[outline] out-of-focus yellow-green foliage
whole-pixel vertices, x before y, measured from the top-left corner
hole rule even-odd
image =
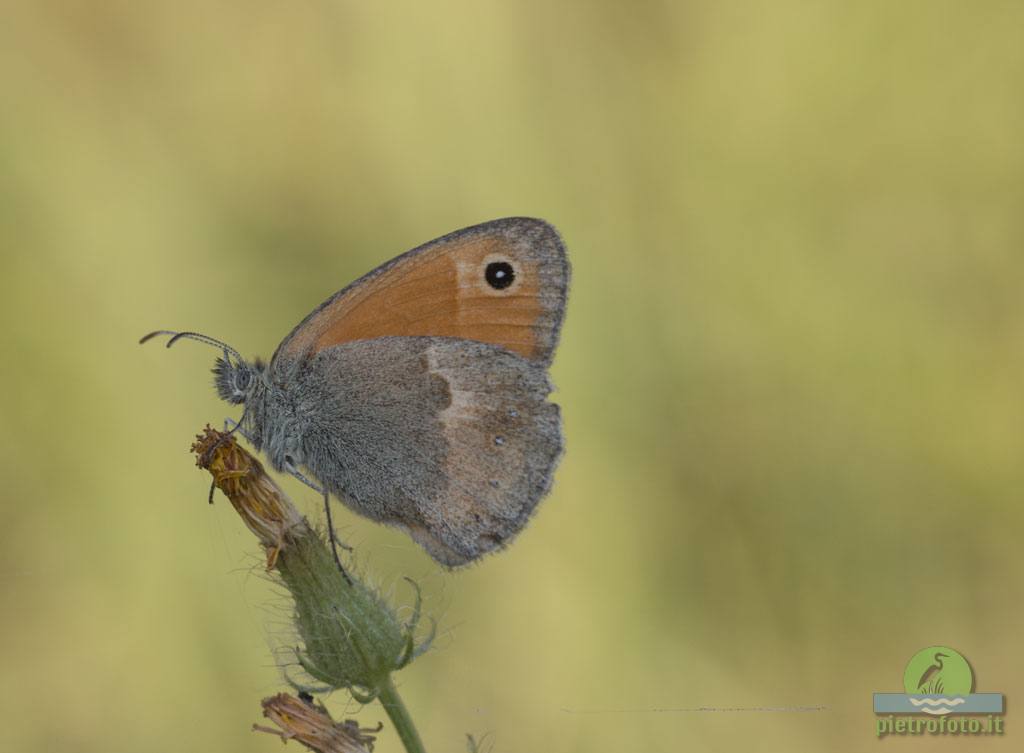
[[[973,662],[979,690],[1008,694],[1005,750],[1019,744],[1024,520],[1024,137],[1024,5],[994,2],[354,2],[13,0],[0,21],[0,134],[2,573],[0,746],[11,751],[278,751],[278,740],[248,733],[263,698],[284,688],[269,649],[289,639],[283,599],[261,576],[261,556],[228,504],[205,505],[207,482],[187,452],[196,430],[233,412],[209,389],[213,350],[184,342],[170,352],[135,341],[155,327],[198,329],[264,357],[303,315],[338,287],[401,251],[455,228],[511,213],[544,216],[562,231],[575,267],[568,317],[554,372],[569,445],[552,494],[511,549],[457,575],[442,572],[406,537],[341,512],[342,532],[388,587],[415,577],[440,628],[437,647],[402,674],[402,692],[431,751],[462,751],[467,731],[500,751],[875,750],[872,691],[900,692],[904,662],[928,644],[952,645]],[[964,750],[962,738],[889,740],[901,750]],[[319,512],[316,494],[284,480],[311,516]],[[695,709],[825,706],[819,711],[699,711]],[[371,705],[357,716],[369,727],[384,715]],[[386,729],[378,750],[399,749]]]

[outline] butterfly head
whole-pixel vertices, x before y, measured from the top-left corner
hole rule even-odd
[[[242,359],[233,360],[226,352],[225,355],[217,358],[213,370],[215,387],[221,399],[233,404],[246,403],[260,381],[265,367],[262,361],[258,360],[251,364]]]
[[[265,365],[261,360],[257,359],[252,363],[247,362],[235,349],[220,341],[200,333],[160,330],[148,334],[139,341],[144,343],[153,338],[161,335],[170,336],[165,346],[169,347],[181,339],[189,339],[211,345],[221,350],[222,356],[218,357],[213,368],[215,386],[220,397],[227,402],[234,404],[245,403],[262,384]]]

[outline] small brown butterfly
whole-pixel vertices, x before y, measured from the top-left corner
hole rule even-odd
[[[225,401],[246,406],[238,428],[276,469],[290,472],[325,494],[333,494],[351,509],[374,520],[405,529],[436,561],[454,568],[508,543],[525,525],[531,513],[548,490],[563,447],[558,406],[546,400],[551,390],[547,372],[561,330],[569,279],[569,266],[562,241],[552,226],[535,218],[505,218],[470,227],[433,240],[388,262],[336,293],[305,318],[280,344],[269,364],[245,361],[234,349],[198,333],[152,333],[174,335],[167,345],[185,336],[223,349],[214,369],[217,390]]]

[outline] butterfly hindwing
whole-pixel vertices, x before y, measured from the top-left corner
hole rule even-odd
[[[362,515],[406,529],[437,561],[450,566],[462,565],[507,543],[526,523],[533,509],[549,488],[562,447],[558,406],[547,401],[550,386],[544,368],[500,347],[463,339],[428,337],[388,337],[333,346],[312,357],[295,387],[304,398],[298,413],[315,408],[317,421],[303,432],[301,455],[304,464],[328,489]]]

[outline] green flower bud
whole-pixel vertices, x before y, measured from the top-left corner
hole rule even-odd
[[[393,689],[389,676],[428,648],[434,633],[418,644],[414,638],[421,612],[420,589],[409,579],[415,591],[415,605],[409,623],[402,623],[380,594],[357,577],[340,570],[327,543],[309,524],[259,463],[229,436],[208,428],[192,448],[198,455],[198,464],[213,474],[215,484],[222,490],[267,551],[267,567],[276,571],[294,600],[296,632],[303,645],[295,650],[297,660],[311,678],[327,687],[316,690],[347,688],[357,700],[364,704]],[[299,690],[312,690],[294,682]]]
[[[413,615],[408,624],[403,624],[376,590],[368,586],[354,573],[350,573],[351,583],[339,570],[328,546],[318,535],[300,538],[279,555],[277,570],[295,601],[295,623],[304,648],[297,651],[299,662],[309,675],[330,688],[348,688],[357,700],[367,704],[387,685],[389,674],[402,668],[427,648],[429,640],[417,646],[414,636],[419,618],[421,602],[418,587]]]

